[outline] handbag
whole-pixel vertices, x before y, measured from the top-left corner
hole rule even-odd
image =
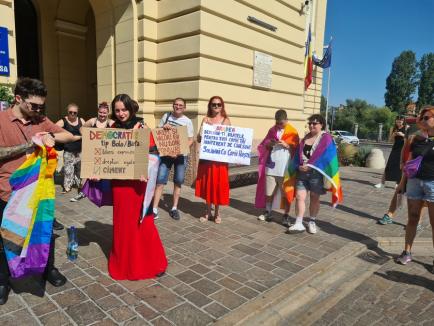
[[[403,168],[404,175],[408,178],[415,178],[421,165],[423,158],[427,155],[428,151],[432,148],[430,142],[428,142],[428,144],[421,154],[422,155],[420,155],[414,159],[410,160],[406,162]]]
[[[87,198],[97,206],[99,207],[106,206],[112,206],[113,204],[112,190],[111,185],[111,181],[103,179],[104,180],[95,181],[87,179],[84,184],[81,191],[85,194]]]

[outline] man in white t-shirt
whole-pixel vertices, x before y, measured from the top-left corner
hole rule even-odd
[[[158,219],[158,206],[163,190],[165,184],[167,184],[170,170],[174,165],[174,175],[173,206],[169,213],[172,218],[176,220],[181,219],[177,207],[181,191],[181,187],[184,182],[186,166],[187,168],[188,157],[183,155],[179,155],[175,157],[165,156],[161,157],[161,160],[158,173],[154,197],[153,208],[154,218]],[[159,126],[168,129],[175,128],[179,126],[186,126],[187,128],[189,146],[192,146],[194,132],[192,122],[184,113],[186,109],[186,101],[182,98],[176,98],[173,103],[173,111],[169,113],[164,114],[160,121]]]

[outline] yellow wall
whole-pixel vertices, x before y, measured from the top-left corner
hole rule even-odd
[[[39,19],[42,78],[48,87],[48,114],[55,120],[64,114],[64,108],[68,102],[77,102],[86,116],[93,116],[97,101],[110,101],[116,93],[126,92],[139,101],[141,112],[152,127],[164,113],[171,109],[171,100],[179,96],[188,99],[187,111],[196,128],[205,113],[208,99],[215,94],[223,97],[233,124],[255,129],[255,138],[261,138],[273,123],[274,112],[278,108],[285,108],[291,120],[300,131],[304,131],[306,116],[319,111],[322,76],[322,70],[314,68],[314,80],[303,100],[304,46],[306,39],[306,15],[300,15],[302,0],[140,0],[34,0]],[[272,56],[272,85],[270,89],[252,88],[254,51],[264,52]],[[0,0],[0,16],[10,30],[10,50],[12,75],[10,79],[0,78],[0,83],[14,82],[16,78],[13,0]],[[315,0],[315,7],[312,12],[313,28],[313,38],[317,54],[321,56],[325,23],[326,1]],[[277,32],[270,31],[247,20],[247,16],[253,16],[277,27]]]

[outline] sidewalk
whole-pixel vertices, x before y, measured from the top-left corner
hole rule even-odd
[[[322,196],[323,203],[318,220],[319,232],[315,235],[306,234],[289,235],[281,224],[281,214],[276,212],[272,223],[260,222],[256,218],[260,212],[253,207],[255,186],[242,187],[231,190],[231,205],[222,209],[222,225],[217,225],[212,222],[201,224],[198,219],[204,212],[204,204],[194,196],[194,189],[185,187],[179,205],[182,215],[181,221],[174,221],[168,215],[167,210],[171,205],[168,194],[164,196],[160,217],[156,222],[169,260],[169,267],[165,276],[157,280],[115,282],[107,275],[107,259],[111,244],[111,208],[97,208],[86,199],[76,203],[69,202],[71,195],[57,195],[57,219],[68,226],[74,225],[78,228],[79,242],[79,258],[75,264],[66,260],[66,231],[61,231],[56,242],[56,264],[67,277],[69,282],[62,288],[54,288],[47,283],[45,290],[32,281],[15,289],[20,294],[12,293],[7,304],[0,307],[0,325],[117,325],[207,325],[218,319],[222,323],[250,310],[254,303],[273,291],[278,291],[284,284],[291,285],[292,280],[302,281],[308,271],[314,268],[351,244],[373,243],[376,238],[403,237],[406,209],[400,209],[395,225],[377,226],[376,219],[382,216],[393,193],[393,188],[377,189],[371,186],[381,179],[381,171],[356,168],[342,168],[341,173],[345,202],[337,210],[329,207],[330,195]],[[419,283],[419,292],[426,297],[431,297],[434,292],[427,284],[434,281],[434,275],[424,275],[427,285]],[[423,222],[425,228],[418,237],[431,238],[429,222],[426,217]],[[397,287],[401,286],[400,280],[392,280]],[[395,265],[391,263],[387,268],[394,271]],[[172,187],[166,187],[165,194],[170,193]],[[41,296],[29,295],[29,290]],[[327,324],[327,318],[319,324]]]

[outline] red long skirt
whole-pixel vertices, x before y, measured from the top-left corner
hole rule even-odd
[[[145,217],[142,223],[140,223],[140,218],[144,196],[146,188],[146,183],[134,180],[112,180],[113,198],[113,242],[108,264],[108,270],[111,277],[116,280],[138,280],[152,278],[158,274],[165,271],[167,267],[167,260],[165,254],[164,248],[160,239],[158,231],[154,224],[154,219],[152,215]]]
[[[228,163],[209,161],[199,161],[197,176],[195,187],[195,195],[205,200],[207,204],[222,205],[229,205],[229,188],[228,167]]]

